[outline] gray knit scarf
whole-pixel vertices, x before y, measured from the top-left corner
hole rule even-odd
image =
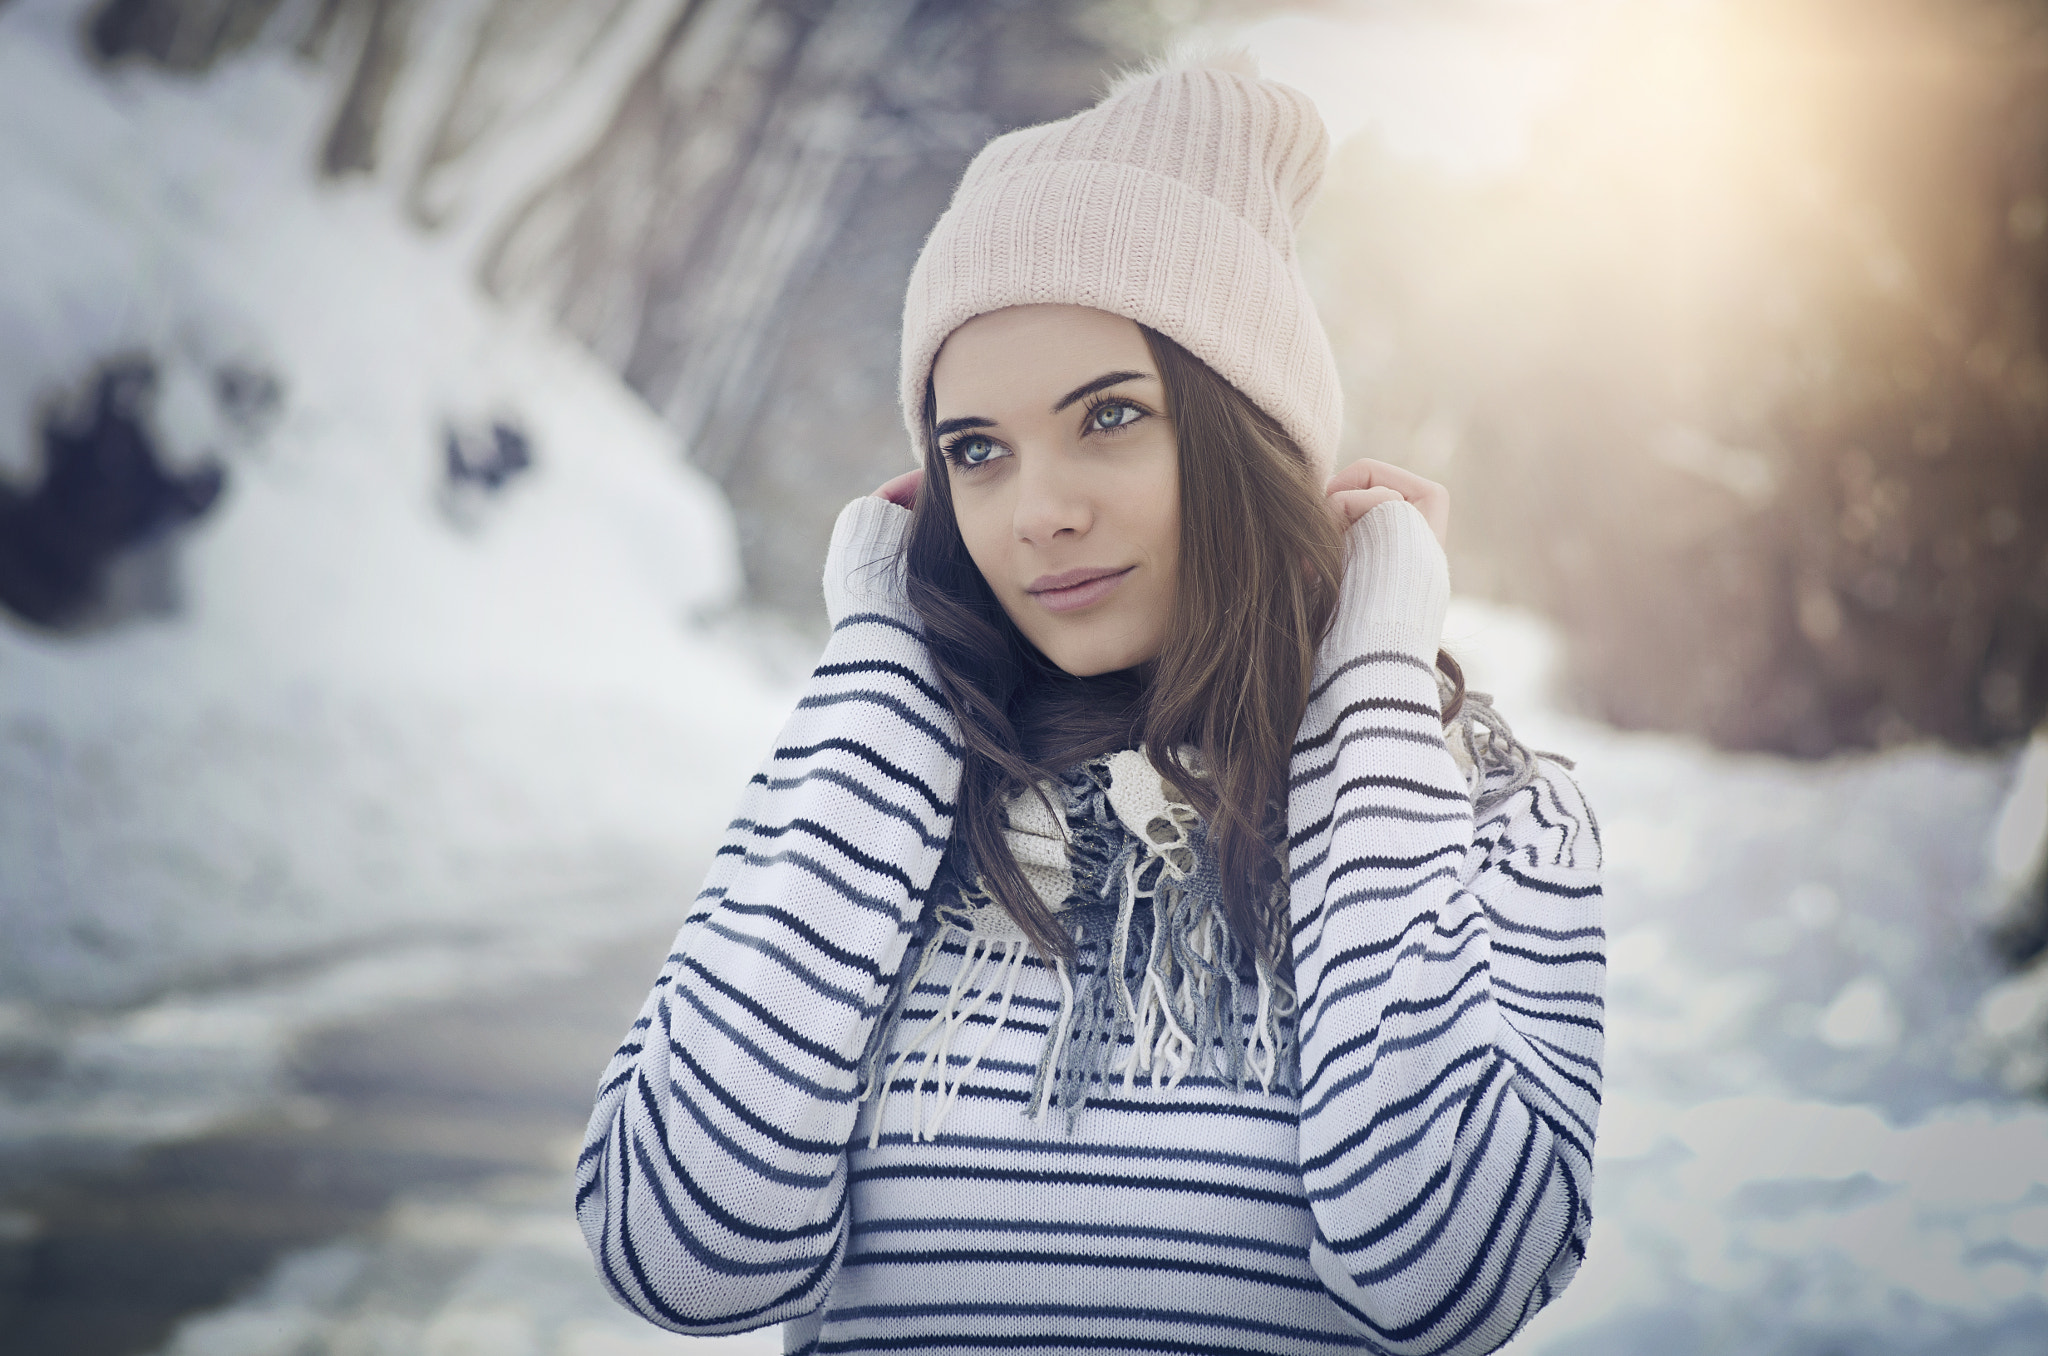
[[[1010,802],[1008,841],[1028,881],[1076,939],[1074,959],[1052,958],[1063,998],[1046,1034],[1025,1114],[1034,1120],[1059,1107],[1069,1132],[1089,1098],[1120,1078],[1127,1093],[1147,1074],[1155,1091],[1212,1073],[1241,1092],[1250,1079],[1267,1092],[1299,1088],[1292,967],[1271,964],[1233,935],[1224,913],[1217,861],[1200,818],[1136,749],[1080,764]],[[874,1100],[870,1146],[878,1144],[883,1110],[900,1071],[914,1058],[912,1139],[934,1139],[966,1081],[1006,1025],[1029,941],[984,885],[957,837],[941,862],[903,964],[862,1057],[862,1100]],[[1534,781],[1539,757],[1571,767],[1566,758],[1532,752],[1518,741],[1485,694],[1469,693],[1460,715],[1444,734],[1467,780],[1476,815],[1485,813]],[[961,964],[937,1009],[900,1051],[893,1051],[908,1001],[950,941],[963,949]],[[1287,909],[1284,847],[1270,908]],[[970,1051],[964,1036],[983,1013],[990,1018]]]

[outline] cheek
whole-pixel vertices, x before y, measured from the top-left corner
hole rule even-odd
[[[956,524],[969,554],[991,587],[995,588],[998,568],[1002,562],[1002,551],[1007,538],[1001,515],[988,503],[962,502],[957,497],[954,503]]]
[[[1180,509],[1174,452],[1170,444],[1150,467],[1138,468],[1117,487],[1110,501],[1122,506],[1117,523],[1117,533],[1149,564],[1147,588],[1131,597],[1118,625],[1133,628],[1153,646],[1171,621],[1179,587],[1180,539]]]
[[[1125,502],[1135,507],[1128,523],[1130,534],[1164,570],[1169,577],[1176,575],[1180,545],[1180,515],[1177,455],[1170,443],[1142,483],[1129,486]]]
[[[1179,547],[1177,514],[1155,524],[1152,541],[1157,581],[1153,597],[1153,606],[1158,624],[1163,626],[1170,620],[1176,603],[1179,586]]]
[[[1169,573],[1176,574],[1180,547],[1180,526],[1177,498],[1170,498],[1164,511],[1154,514],[1147,525],[1147,538],[1156,557]]]

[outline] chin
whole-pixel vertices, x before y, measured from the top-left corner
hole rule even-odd
[[[1071,676],[1079,678],[1090,678],[1135,667],[1157,656],[1160,646],[1155,644],[1148,647],[1123,644],[1080,644],[1040,645],[1041,652],[1057,667]]]
[[[1054,664],[1070,676],[1078,678],[1092,678],[1130,666],[1109,661],[1063,660],[1055,657]]]

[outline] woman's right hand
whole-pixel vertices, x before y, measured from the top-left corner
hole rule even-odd
[[[874,492],[873,497],[881,498],[906,509],[914,509],[924,473],[922,467],[904,473],[886,482]]]
[[[1385,502],[1403,498],[1417,507],[1440,545],[1447,547],[1450,507],[1448,490],[1442,485],[1392,464],[1372,459],[1360,459],[1329,478],[1325,485],[1326,505],[1340,530],[1347,529],[1367,512]]]
[[[880,612],[900,620],[910,620],[903,553],[912,517],[902,500],[879,492],[850,501],[836,519],[824,566],[823,589],[828,619],[834,626],[853,612]],[[881,488],[903,494],[900,477]]]
[[[1443,543],[1448,531],[1450,499],[1445,487],[1398,467],[1369,459],[1355,462],[1325,482],[1326,505],[1338,528],[1348,534],[1346,582],[1339,613],[1323,643],[1323,652],[1335,662],[1378,651],[1399,650],[1430,666],[1439,647],[1450,588]],[[1376,514],[1373,510],[1399,500],[1411,504],[1417,513]]]

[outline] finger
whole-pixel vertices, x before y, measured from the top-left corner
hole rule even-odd
[[[1395,488],[1382,486],[1369,488],[1341,490],[1330,495],[1326,502],[1340,526],[1347,527],[1381,504],[1400,501],[1403,497]]]
[[[923,475],[922,467],[904,473],[886,482],[874,492],[874,497],[879,497],[905,508],[914,508]]]
[[[1441,547],[1448,551],[1448,537],[1450,510],[1448,491],[1444,491],[1431,499],[1419,502],[1417,506],[1423,513],[1426,521]]]
[[[1450,496],[1447,487],[1392,464],[1372,459],[1360,459],[1331,477],[1326,486],[1326,495],[1361,489],[1392,489],[1417,507],[1440,543],[1447,548],[1450,513]]]
[[[1441,485],[1406,469],[1387,462],[1369,458],[1356,461],[1341,470],[1326,483],[1326,494],[1342,490],[1390,487],[1412,501],[1419,501],[1444,492]]]

